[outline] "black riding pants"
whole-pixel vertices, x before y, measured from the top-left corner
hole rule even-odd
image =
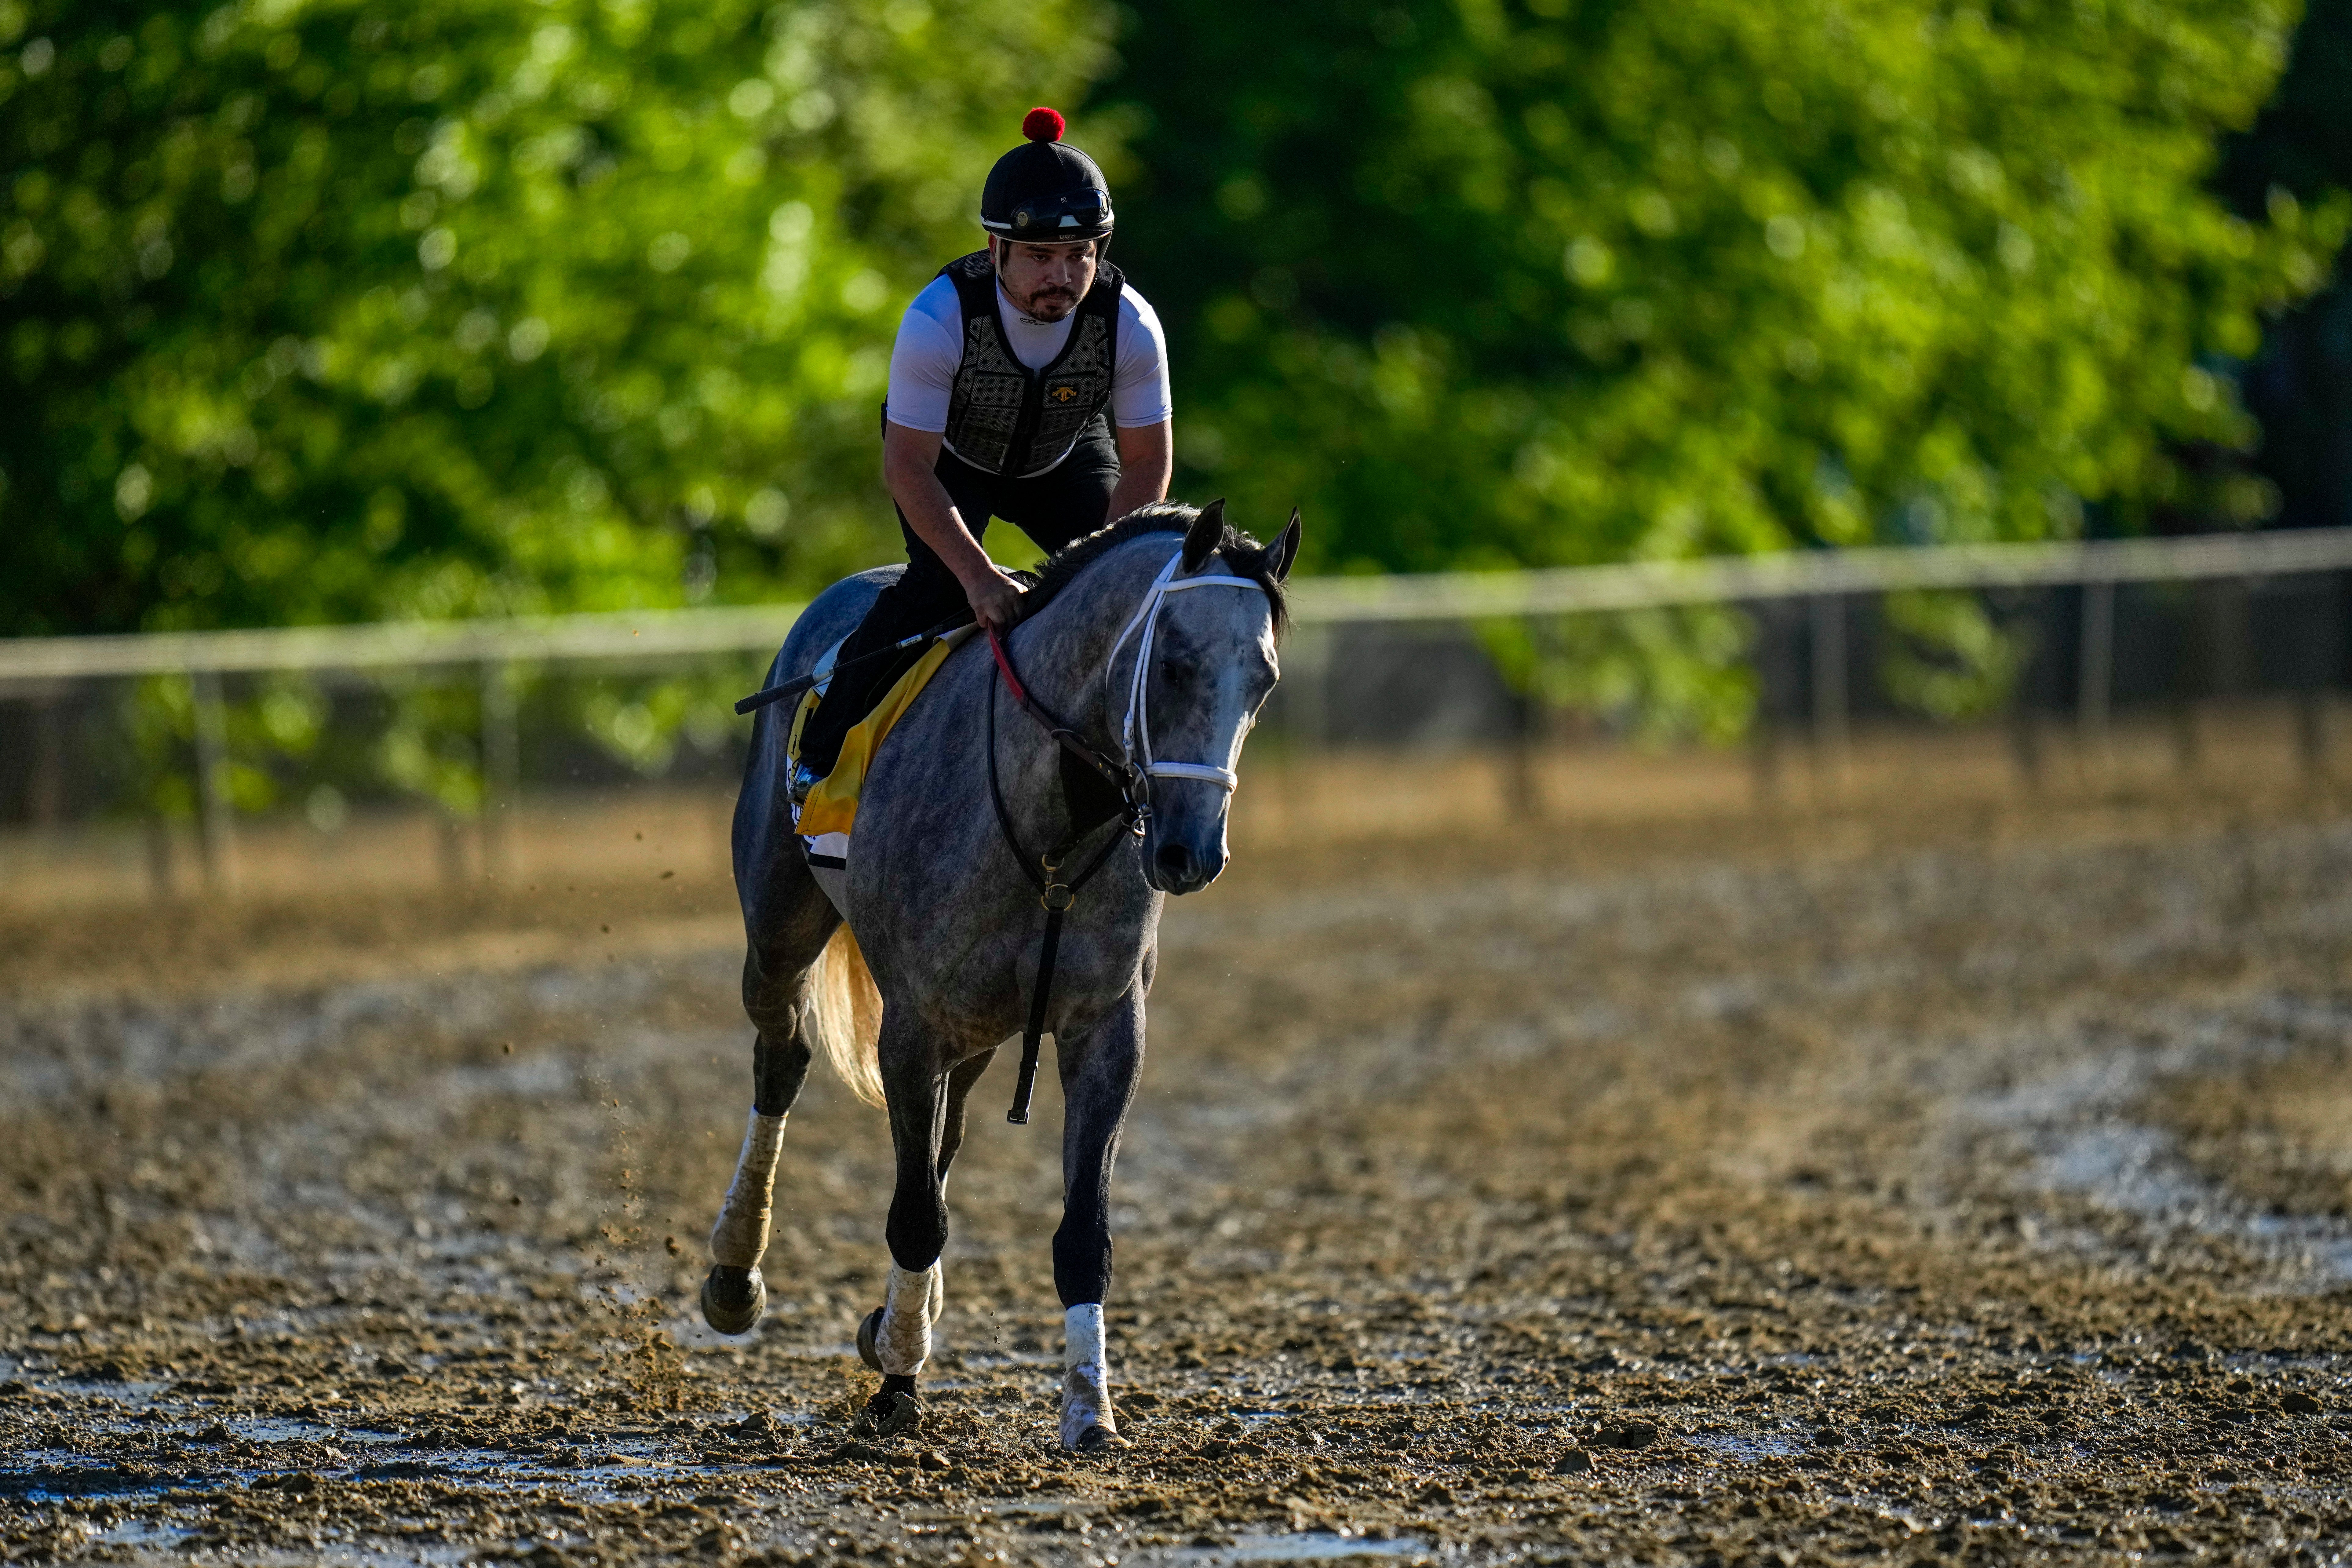
[[[986,472],[961,460],[943,447],[934,470],[968,528],[980,540],[992,518],[1012,522],[1048,554],[1100,528],[1121,470],[1107,418],[1097,417],[1062,462],[1040,476],[1013,478]],[[956,616],[970,619],[967,597],[956,576],[898,513],[909,561],[904,576],[883,591],[836,656],[836,667]],[[915,648],[898,659],[884,658],[835,676],[803,732],[800,759],[820,774],[831,771],[846,734],[921,651]]]

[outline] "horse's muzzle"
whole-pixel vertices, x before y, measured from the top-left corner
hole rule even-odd
[[[1205,856],[1181,842],[1161,842],[1148,858],[1145,867],[1146,881],[1156,889],[1172,895],[1181,895],[1198,890],[1211,883],[1223,869],[1223,855]]]

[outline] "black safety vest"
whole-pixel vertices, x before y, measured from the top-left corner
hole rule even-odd
[[[1031,371],[1009,350],[1000,321],[995,271],[986,250],[954,260],[940,271],[957,289],[963,321],[962,354],[954,381],[945,437],[960,458],[986,471],[1019,477],[1043,470],[1066,458],[1087,426],[1108,406],[1113,388],[1123,275],[1107,261],[1099,264],[1094,284],[1074,311],[1071,332],[1062,353],[1041,370]]]

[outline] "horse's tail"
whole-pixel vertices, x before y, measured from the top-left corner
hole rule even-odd
[[[812,999],[814,1026],[834,1071],[858,1099],[878,1108],[886,1104],[878,1061],[878,1043],[882,1001],[856,939],[845,921],[839,925],[818,958],[812,979]]]

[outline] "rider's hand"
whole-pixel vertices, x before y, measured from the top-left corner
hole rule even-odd
[[[982,626],[1002,632],[1008,631],[1020,617],[1019,601],[1024,591],[1019,584],[1003,573],[992,571],[990,574],[965,584],[967,598],[976,618]]]

